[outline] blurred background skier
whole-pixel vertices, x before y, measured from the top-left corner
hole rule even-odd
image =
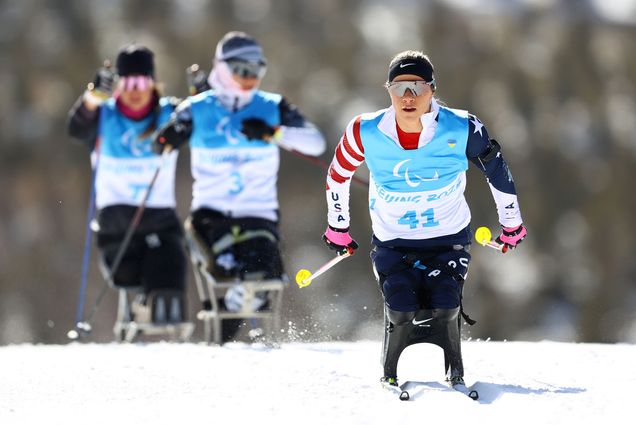
[[[118,288],[128,288],[137,294],[132,306],[135,321],[158,323],[177,323],[185,321],[185,279],[186,263],[182,227],[177,215],[174,190],[177,152],[169,152],[149,195],[141,218],[128,245],[122,248],[125,235],[137,211],[155,172],[162,163],[162,157],[152,150],[152,134],[168,120],[179,100],[162,96],[155,79],[154,53],[148,48],[138,44],[130,44],[119,50],[114,71],[108,63],[99,69],[95,78],[73,106],[69,114],[68,133],[89,147],[95,174],[95,204],[98,211],[96,222],[97,244],[101,252],[104,266],[111,268],[119,250],[125,248],[121,261],[115,270],[108,270],[107,275],[114,272],[111,284]]]
[[[279,167],[279,147],[315,157],[324,152],[325,142],[321,132],[303,117],[296,107],[279,94],[262,91],[258,88],[267,70],[267,62],[260,44],[251,36],[243,32],[234,31],[226,34],[217,44],[212,69],[207,79],[194,78],[193,93],[212,88],[187,99],[180,105],[169,123],[161,129],[155,140],[155,147],[159,153],[167,146],[178,148],[189,141],[191,153],[191,169],[194,180],[191,213],[187,224],[212,252],[213,273],[218,278],[261,279],[280,279],[283,275],[283,266],[279,246],[279,208],[277,192],[277,178]],[[228,311],[242,310],[244,300],[241,288],[238,284],[218,300],[221,308]],[[223,342],[232,339],[242,323],[240,319],[223,320]],[[251,309],[256,310],[267,308],[267,292],[261,291],[253,301]],[[233,241],[230,246],[222,246],[221,239]]]
[[[464,196],[468,159],[487,176],[503,231],[496,241],[512,250],[526,237],[512,176],[502,156],[500,146],[488,133],[477,117],[462,110],[451,109],[439,103],[434,96],[436,88],[433,65],[421,51],[405,51],[396,55],[390,62],[386,86],[392,105],[376,112],[359,115],[350,121],[337,147],[327,178],[328,228],[322,238],[329,247],[341,253],[359,247],[350,235],[349,195],[350,179],[359,165],[365,160],[370,171],[369,204],[373,233],[371,258],[385,303],[385,335],[383,356],[384,380],[397,386],[397,362],[402,350],[412,342],[434,342],[444,348],[448,378],[453,386],[463,384],[464,373],[460,344],[459,317],[462,312],[462,290],[470,259],[468,251],[471,243],[470,211]],[[429,335],[418,340],[418,335]]]

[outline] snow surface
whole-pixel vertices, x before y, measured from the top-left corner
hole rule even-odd
[[[474,401],[446,387],[443,381],[443,356],[440,348],[425,344],[407,347],[398,366],[400,378],[425,382],[425,390],[412,394],[412,401],[403,402],[380,386],[381,368],[379,362],[381,343],[373,341],[360,342],[286,343],[279,348],[233,343],[222,347],[199,344],[157,343],[114,344],[19,345],[0,347],[0,424],[65,424],[116,425],[131,424],[331,424],[433,424],[440,420],[453,424],[564,424],[633,423],[632,389],[636,388],[636,345],[575,344],[548,342],[465,342],[463,347],[467,384],[475,383],[481,400]]]

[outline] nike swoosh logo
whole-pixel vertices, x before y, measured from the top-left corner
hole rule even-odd
[[[409,63],[405,64],[400,64],[399,67],[402,68],[407,67],[405,66],[415,65],[415,63]]]
[[[413,317],[412,323],[417,326],[430,321],[434,319],[435,318],[430,318],[419,321],[418,321],[414,318]]]

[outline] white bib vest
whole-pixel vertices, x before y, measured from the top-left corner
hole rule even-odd
[[[190,98],[194,130],[190,140],[192,174],[194,179],[192,209],[210,208],[235,216],[256,216],[272,220],[277,220],[275,212],[278,208],[277,191],[277,175],[279,168],[279,150],[277,146],[258,140],[249,141],[240,131],[242,120],[249,118],[260,118],[273,128],[280,124],[279,104],[281,97],[275,94],[258,91],[250,104],[234,113],[223,107],[212,90]]]
[[[96,205],[98,209],[113,205],[139,205],[143,198],[156,170],[161,164],[161,157],[151,150],[151,135],[140,140],[140,136],[149,127],[154,116],[150,116],[138,121],[129,119],[116,109],[115,100],[111,98],[100,107],[97,152],[93,152],[92,158],[93,164],[96,168]],[[176,208],[176,203],[174,191],[175,174],[178,153],[174,151],[169,156],[158,176],[146,205],[151,208]],[[167,121],[174,108],[165,97],[160,102],[160,109],[156,124],[158,128]]]
[[[369,205],[373,231],[376,237],[383,241],[395,239],[428,239],[457,233],[470,223],[470,211],[464,196],[468,163],[465,151],[468,138],[468,113],[464,111],[440,107],[435,135],[429,143],[414,150],[405,150],[392,138],[382,130],[382,125],[395,125],[394,119],[389,123],[381,123],[387,110],[371,115],[363,115],[360,124],[360,137],[364,150],[365,160],[370,171]]]

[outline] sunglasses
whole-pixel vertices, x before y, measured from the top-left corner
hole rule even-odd
[[[435,83],[434,80],[429,82],[422,80],[416,81],[400,81],[396,82],[386,83],[385,86],[391,94],[399,97],[403,97],[408,89],[415,96],[419,96],[426,93],[432,92]]]
[[[152,87],[153,81],[152,77],[140,75],[135,76],[130,76],[120,77],[118,81],[118,87],[120,91],[131,91],[133,90],[144,91]]]
[[[233,74],[239,77],[244,78],[254,78],[261,79],[264,77],[266,70],[266,64],[263,62],[252,62],[237,60],[233,60],[231,61],[227,61],[227,64]]]

